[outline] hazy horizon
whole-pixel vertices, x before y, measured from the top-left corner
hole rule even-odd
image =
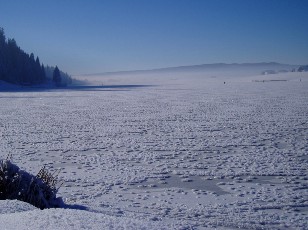
[[[91,76],[100,75],[111,74],[124,73],[143,72],[170,71],[176,71],[187,70],[189,69],[193,71],[195,69],[201,69],[205,70],[214,68],[214,69],[218,70],[223,67],[226,68],[238,67],[240,69],[244,67],[251,66],[256,66],[260,67],[263,71],[268,70],[270,70],[265,68],[268,67],[276,67],[272,70],[282,70],[283,68],[288,67],[289,69],[284,69],[289,71],[293,70],[291,69],[290,68],[295,68],[302,65],[298,64],[279,63],[277,62],[257,62],[253,63],[208,63],[193,65],[172,66],[160,68],[148,69],[143,69],[125,70],[115,71],[99,72],[93,73],[95,72],[87,73],[76,74],[72,76]],[[277,69],[277,67],[282,68],[282,69]]]

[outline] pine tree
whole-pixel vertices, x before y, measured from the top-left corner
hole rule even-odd
[[[45,82],[46,80],[46,76],[45,67],[42,63],[41,67],[41,71],[39,72],[41,72],[41,76],[42,82]]]
[[[53,82],[54,82],[56,86],[60,86],[61,84],[61,77],[60,72],[57,66],[56,66],[53,73]]]
[[[6,38],[4,32],[4,31],[1,27],[0,30],[0,80],[5,79],[6,71],[6,65],[5,61],[6,63],[5,56],[6,42]]]

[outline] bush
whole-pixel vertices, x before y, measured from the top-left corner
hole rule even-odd
[[[24,171],[19,169],[19,167],[12,163],[8,160],[0,160],[0,200],[9,199],[15,199],[23,201],[32,204],[32,205],[41,209],[47,208],[51,208],[64,207],[64,204],[61,198],[57,198],[56,195],[58,188],[56,188],[57,181],[57,175],[53,175],[48,172],[45,168],[46,167],[42,168],[36,176],[30,174]]]

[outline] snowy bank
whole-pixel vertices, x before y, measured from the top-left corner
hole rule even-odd
[[[1,206],[0,216],[1,230],[24,230],[28,229],[35,230],[39,230],[43,229],[47,230],[64,229],[62,230],[73,229],[169,229],[158,222],[141,221],[123,217],[112,216],[100,213],[97,213],[80,210],[66,209],[49,209],[41,210],[21,201],[11,200],[0,200],[0,208]]]

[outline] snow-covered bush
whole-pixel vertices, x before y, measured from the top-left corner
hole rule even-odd
[[[56,194],[58,190],[56,187],[57,181],[57,177],[51,174],[44,168],[41,169],[39,173],[35,176],[28,173],[24,171],[19,169],[19,167],[12,163],[8,160],[0,160],[0,200],[9,199],[15,199],[23,201],[31,204],[41,209],[50,208],[63,207],[64,204],[61,198],[57,198]]]

